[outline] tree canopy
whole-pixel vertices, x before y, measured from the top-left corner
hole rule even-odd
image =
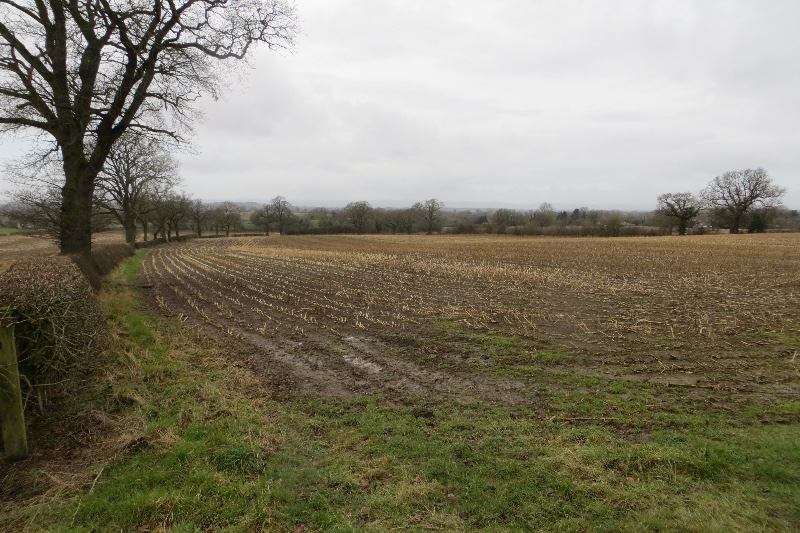
[[[192,118],[192,105],[203,93],[218,97],[219,61],[243,59],[258,42],[276,48],[291,46],[298,30],[294,8],[283,0],[26,0],[0,0],[0,130],[35,130],[58,151],[66,180],[61,190],[61,253],[87,253],[91,248],[91,205],[96,181],[115,142],[129,129],[167,136],[179,141]]]
[[[349,220],[355,228],[358,234],[363,233],[366,227],[369,218],[373,212],[372,206],[366,201],[350,202],[345,208]]]
[[[413,208],[419,211],[424,224],[425,228],[427,234],[432,234],[437,223],[440,220],[441,212],[444,207],[444,203],[435,198],[431,198],[423,203],[418,203],[414,204]]]
[[[701,197],[709,208],[717,210],[727,218],[727,223],[731,233],[738,233],[744,216],[756,203],[762,207],[773,207],[779,205],[782,197],[787,189],[773,184],[766,170],[760,168],[727,172],[713,179],[701,193]]]
[[[663,194],[658,197],[658,202],[657,211],[668,218],[673,220],[677,223],[679,235],[685,235],[688,228],[694,219],[700,213],[702,206],[699,200],[692,193],[686,192],[684,193],[671,193]]]
[[[164,195],[180,182],[177,172],[177,163],[173,156],[156,140],[145,137],[128,134],[121,137],[113,147],[99,176],[96,191],[96,197],[99,204],[116,218],[125,229],[126,241],[131,244],[135,241],[138,218],[153,209],[152,198]]]

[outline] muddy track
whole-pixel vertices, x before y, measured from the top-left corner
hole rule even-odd
[[[193,309],[172,290],[174,282],[165,281],[146,272],[146,277],[142,284],[153,297],[147,299],[153,311],[169,317],[177,317],[188,327],[200,328],[228,349],[271,385],[281,391],[296,391],[349,399],[356,396],[375,396],[393,400],[412,397],[444,398],[466,403],[479,401],[489,404],[524,405],[532,408],[542,405],[543,397],[519,381],[487,375],[471,376],[427,368],[411,361],[404,360],[388,346],[378,339],[348,334],[336,335],[310,331],[287,338],[268,338],[234,323],[221,320],[199,320]]]

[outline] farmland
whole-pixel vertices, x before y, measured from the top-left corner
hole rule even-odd
[[[33,458],[0,470],[0,529],[35,531],[636,531],[797,531],[800,525],[800,237],[790,234],[672,238],[564,239],[487,236],[282,236],[200,239],[140,251],[112,275],[99,295],[109,317],[112,345],[59,393],[46,414],[30,419]]]
[[[38,255],[54,255],[58,253],[56,245],[46,238],[34,237],[26,235],[2,235],[0,238],[0,272],[4,271],[13,262],[24,257],[28,257]]]
[[[0,234],[0,272],[6,270],[13,262],[26,257],[39,256],[50,256],[58,254],[58,245],[50,238],[42,234],[35,234],[17,230],[10,230],[14,233]],[[93,238],[94,244],[107,244],[124,242],[124,236],[119,232],[106,232],[97,234]]]
[[[798,400],[796,353],[775,340],[797,334],[800,314],[800,249],[795,235],[633,239],[528,239],[488,237],[275,237],[201,240],[182,246],[160,248],[150,255],[145,265],[146,284],[165,314],[212,328],[235,344],[253,347],[248,360],[281,385],[345,397],[360,394],[375,394],[390,398],[406,395],[529,406],[548,416],[609,418],[629,421],[626,414],[637,402],[579,402],[586,385],[606,390],[634,382],[647,387],[647,400],[671,409],[680,402],[706,402],[706,409],[752,408],[753,399]]]

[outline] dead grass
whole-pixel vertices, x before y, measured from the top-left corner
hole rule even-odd
[[[368,255],[382,252],[390,267],[401,264],[401,253],[374,249],[381,240],[297,241],[274,238],[277,247],[294,244],[280,254],[264,253],[262,244],[231,252],[224,247],[199,255],[194,245],[153,250],[147,278],[134,283],[136,261],[128,261],[103,296],[116,346],[97,361],[99,379],[77,382],[48,417],[34,421],[36,455],[29,461],[0,469],[0,527],[6,530],[161,531],[396,531],[794,531],[800,522],[796,505],[800,458],[796,381],[783,383],[789,399],[758,392],[681,388],[601,374],[599,378],[580,373],[583,368],[597,364],[588,353],[538,345],[538,338],[506,334],[519,326],[504,321],[473,329],[437,297],[462,297],[458,285],[425,264],[437,264],[436,246],[419,255],[422,268],[412,273],[382,267]],[[379,374],[386,396],[360,394],[357,381],[370,372],[366,365],[349,374],[329,373],[355,392],[344,400],[300,389],[275,390],[273,378],[288,371],[269,357],[275,345],[284,346],[286,359],[302,360],[326,373],[330,361],[363,360],[388,366],[379,355],[398,359],[397,371],[422,366],[439,380],[414,394]],[[690,364],[681,357],[703,360],[706,344],[696,353],[692,342],[714,343],[696,331],[682,339],[645,337],[634,346],[605,338],[595,346],[606,359],[630,360],[625,372],[660,373],[662,366]],[[442,363],[453,364],[453,376],[491,382],[489,373],[514,365],[525,377],[523,389],[541,395],[541,403],[460,401],[443,392],[450,375]],[[781,336],[753,337],[748,329],[724,340],[738,343],[736,369],[770,380],[787,364],[777,352],[795,343],[796,333],[787,323]],[[378,355],[367,350],[371,334],[381,330],[362,312],[375,313],[395,297],[407,298],[407,308],[397,307],[406,328],[390,328]],[[508,305],[504,270],[487,279],[474,272],[459,280],[472,294]],[[287,327],[264,344],[241,343],[235,335],[249,332],[246,312],[259,318],[256,329],[271,316]],[[354,265],[337,256],[340,273],[318,248],[360,246]],[[144,285],[140,293],[168,318],[144,315],[132,299],[130,286]],[[306,320],[332,321],[333,307],[349,319],[338,337]],[[218,328],[194,316],[188,300],[169,296],[170,286],[189,296]],[[459,241],[448,257],[467,261],[477,252]],[[384,247],[429,247],[429,243],[389,242]],[[319,291],[319,308],[306,307],[312,289]],[[205,274],[196,281],[177,274],[190,269]],[[246,296],[267,301],[259,314]],[[248,281],[263,268],[263,285]],[[428,305],[447,315],[427,317]],[[784,258],[793,261],[797,250],[790,248]],[[362,316],[350,314],[348,304],[360,309]],[[737,384],[760,382],[746,375]],[[647,358],[639,352],[650,342]],[[375,287],[395,288],[384,294]],[[580,312],[563,306],[559,312]]]
[[[11,264],[20,259],[35,256],[53,256],[59,253],[57,244],[50,238],[44,235],[24,234],[13,234],[11,235],[0,235],[0,272],[5,271]],[[111,244],[124,243],[124,233],[117,231],[110,231],[93,235],[93,242],[99,244]]]

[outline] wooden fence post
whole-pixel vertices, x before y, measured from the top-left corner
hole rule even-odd
[[[14,337],[14,325],[0,320],[0,425],[2,429],[2,438],[7,460],[14,461],[23,459],[28,456],[27,440],[18,367],[16,343]]]

